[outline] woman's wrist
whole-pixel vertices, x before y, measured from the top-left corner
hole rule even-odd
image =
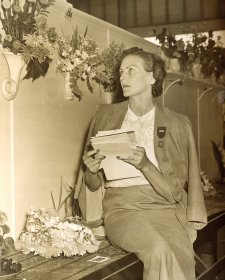
[[[101,185],[102,181],[101,183],[101,177],[100,177],[98,172],[94,173],[93,173],[89,170],[87,169],[85,173],[84,178],[86,184],[90,190],[94,191],[98,189]]]
[[[143,166],[140,166],[139,170],[143,173],[149,170],[149,166],[151,163],[147,160],[141,165]]]

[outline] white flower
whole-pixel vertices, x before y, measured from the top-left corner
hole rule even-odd
[[[8,0],[4,0],[2,1],[2,5],[5,9],[9,9],[11,6],[11,2]]]
[[[50,212],[46,211],[42,209],[41,211],[37,210],[32,212],[32,219],[28,214],[28,219],[32,220],[33,216],[35,215],[39,216],[39,220],[45,220],[45,224],[40,225],[37,232],[23,232],[20,236],[16,246],[17,249],[21,250],[25,253],[30,253],[28,252],[34,251],[44,257],[48,258],[60,255],[63,252],[65,256],[82,255],[88,252],[94,252],[98,249],[99,242],[95,240],[95,238],[91,230],[83,225],[77,224],[75,222],[71,223],[67,220],[61,218],[55,215],[55,211],[51,216]],[[53,224],[53,226],[49,225]]]
[[[45,40],[43,36],[42,35],[28,34],[29,35],[25,35],[24,38],[26,44],[32,47],[36,47],[40,45],[44,44]]]
[[[0,225],[2,225],[6,224],[6,223],[8,219],[6,213],[0,210]]]
[[[0,229],[0,236],[3,236],[4,234],[4,232],[1,226]]]
[[[90,56],[86,53],[88,52],[83,51],[81,54],[82,58],[85,60]]]

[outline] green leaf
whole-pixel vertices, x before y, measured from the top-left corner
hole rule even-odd
[[[32,61],[31,59],[27,65],[26,69],[27,73],[23,78],[24,79],[32,79],[32,81],[36,80],[37,79],[41,76],[45,76],[48,70],[49,66],[49,61],[46,59],[44,62],[40,63],[37,59],[33,59]]]
[[[88,88],[91,93],[93,93],[93,88],[90,82],[90,80],[88,76],[86,80],[87,86]]]
[[[68,194],[61,203],[58,207],[57,212],[60,210],[65,203],[68,198],[72,195],[72,192]]]
[[[56,207],[53,195],[52,191],[51,193],[50,191],[52,200],[54,210],[56,211]]]
[[[84,39],[86,37],[88,29],[88,26],[86,26],[84,34]]]
[[[59,207],[61,203],[62,195],[62,185],[63,179],[61,175],[61,180],[60,191],[58,204],[57,213],[59,211]]]
[[[73,31],[72,40],[71,41],[73,50],[76,50],[77,49],[78,39],[78,32],[77,25],[75,29],[73,27]]]

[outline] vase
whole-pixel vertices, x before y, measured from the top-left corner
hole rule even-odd
[[[180,70],[181,69],[179,61],[177,58],[171,58],[169,62],[169,66],[168,71],[171,72],[178,73]]]
[[[65,91],[66,89],[65,95],[65,99],[68,100],[72,101],[74,99],[74,95],[70,86],[70,73],[68,72],[65,73],[65,79],[64,77],[65,81]]]
[[[198,79],[199,77],[200,79],[201,73],[201,69],[202,67],[200,63],[193,63],[191,69],[192,75],[193,77]]]
[[[20,54],[15,54],[11,52],[2,52],[3,55],[7,63],[10,77],[2,81],[2,93],[5,99],[9,101],[14,99],[16,96],[18,91],[21,72],[25,64]]]

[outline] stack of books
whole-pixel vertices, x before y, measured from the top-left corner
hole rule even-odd
[[[130,131],[122,129],[115,129],[117,130],[99,131],[96,136],[91,138],[91,142],[92,146],[95,150],[99,149],[100,150],[99,154],[105,155],[105,159],[102,160],[101,167],[104,171],[107,180],[114,180],[128,178],[137,177],[141,175],[140,171],[130,164],[123,161],[124,160],[117,159],[118,156],[128,156],[132,158],[133,154],[132,147],[136,147],[136,140],[134,131]]]

